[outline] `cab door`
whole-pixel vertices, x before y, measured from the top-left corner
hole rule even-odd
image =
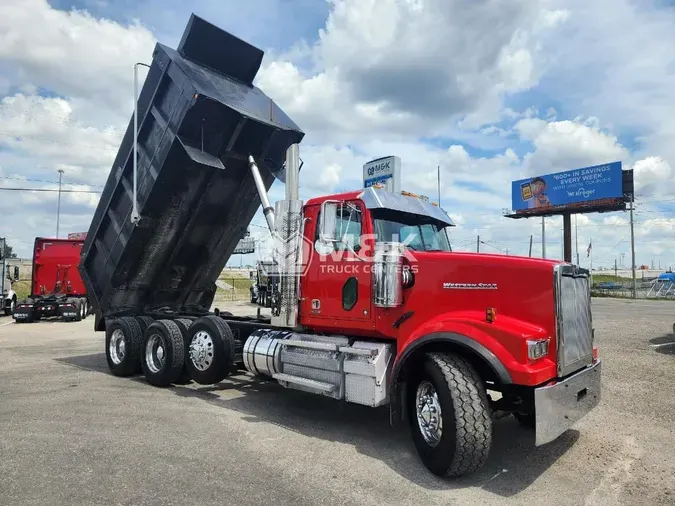
[[[339,320],[342,328],[364,328],[364,322],[373,322],[371,302],[372,279],[371,275],[372,265],[371,253],[366,240],[373,231],[365,208],[360,200],[333,202],[327,201],[321,206],[316,206],[309,215],[305,231],[307,238],[313,237],[313,247],[312,256],[302,283],[300,308],[302,324],[318,326],[325,325],[330,321]]]

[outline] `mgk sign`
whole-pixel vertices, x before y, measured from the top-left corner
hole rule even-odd
[[[365,188],[378,184],[382,184],[387,191],[396,192],[400,192],[400,182],[401,160],[398,156],[388,156],[367,162],[363,167],[363,180]]]

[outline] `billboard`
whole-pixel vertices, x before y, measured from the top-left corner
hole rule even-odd
[[[512,182],[512,210],[517,214],[539,214],[554,210],[563,210],[571,208],[592,207],[595,203],[602,204],[607,204],[623,198],[624,190],[622,162],[615,162],[524,179]]]
[[[398,193],[400,190],[400,182],[401,160],[398,156],[389,156],[369,161],[363,165],[363,183],[365,188],[378,184],[382,184],[387,191]]]
[[[87,233],[88,232],[79,232],[77,233],[69,233],[67,237],[69,241],[70,240],[82,240],[86,239]]]

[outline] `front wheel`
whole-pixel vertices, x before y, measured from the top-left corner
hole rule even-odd
[[[430,471],[439,476],[460,476],[475,472],[485,464],[491,446],[492,428],[489,406],[483,382],[470,364],[460,356],[441,353],[429,353],[420,369],[409,384],[407,399],[407,405],[413,440],[421,460]]]

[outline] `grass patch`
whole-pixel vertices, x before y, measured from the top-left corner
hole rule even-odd
[[[221,275],[218,280],[219,283],[225,287],[217,285],[216,298],[223,300],[248,300],[250,297],[250,288],[253,283],[254,282],[247,277],[234,277],[223,275]]]
[[[593,283],[608,282],[623,283],[632,279],[630,278],[626,278],[612,275],[600,274],[593,274],[592,279],[593,277]]]
[[[16,292],[18,301],[24,299],[30,296],[31,288],[31,281],[17,281],[12,284],[12,289]]]

